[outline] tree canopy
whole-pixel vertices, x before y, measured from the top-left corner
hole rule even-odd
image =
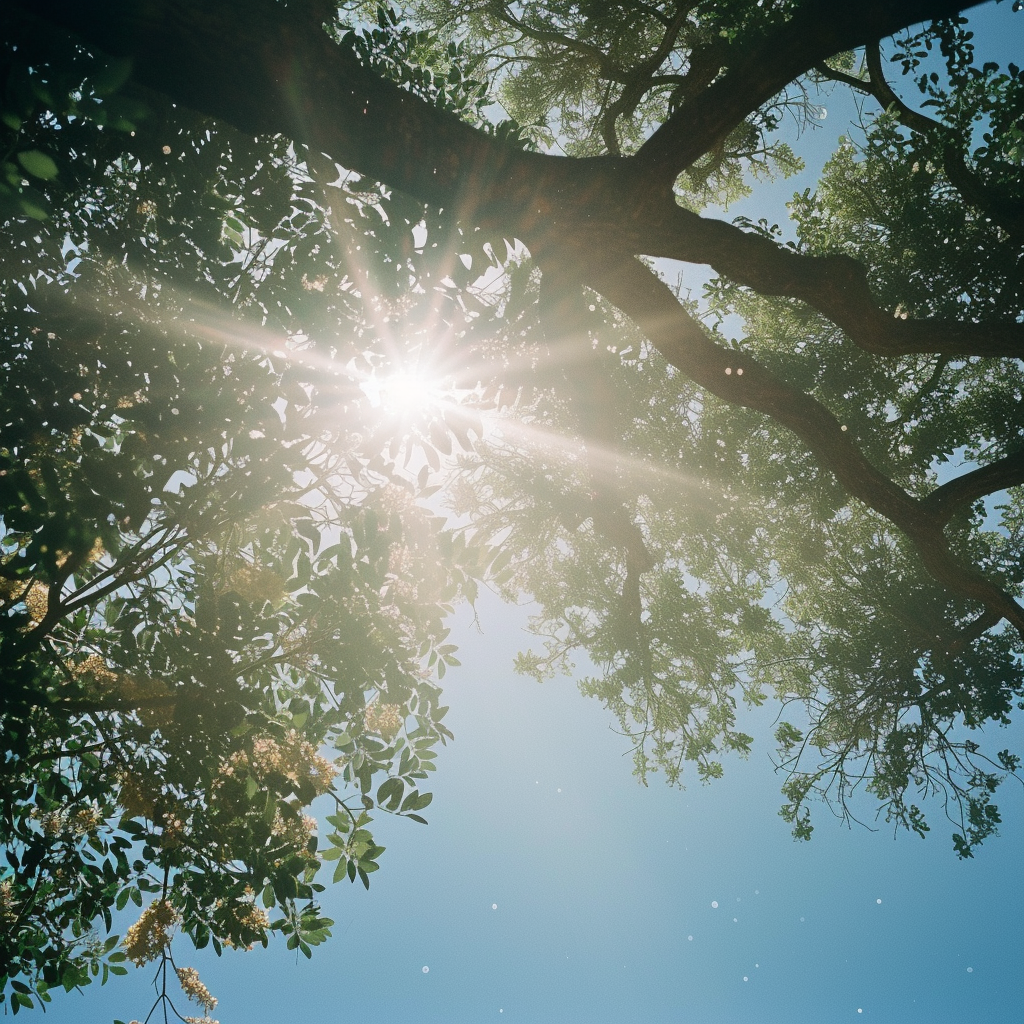
[[[443,617],[483,581],[534,601],[545,651],[521,654],[518,668],[541,679],[583,651],[596,669],[581,687],[607,704],[635,743],[637,772],[718,777],[723,754],[751,749],[736,720],[739,702],[782,701],[783,817],[806,839],[815,798],[850,818],[866,788],[885,820],[925,835],[928,796],[953,820],[956,853],[967,857],[1000,823],[991,795],[1020,759],[971,738],[1021,705],[1024,286],[1024,74],[976,56],[964,3],[934,0],[831,5],[819,0],[594,3],[410,2],[405,8],[268,0],[193,4],[11,0],[3,24],[2,321],[0,631],[4,669],[0,971],[13,1009],[135,962],[168,961],[166,938],[176,924],[199,945],[247,947],[278,930],[304,954],[330,933],[316,903],[321,862],[366,885],[381,853],[368,827],[375,807],[418,819],[431,798],[418,788],[446,738],[438,680],[455,660]],[[815,186],[793,197],[788,226],[720,215],[763,181],[803,166],[791,126],[810,129],[829,90],[851,90],[863,104]],[[710,266],[715,275],[698,298],[665,281],[666,260]],[[150,902],[118,950],[111,912]],[[316,837],[308,806],[332,800],[329,836]],[[184,991],[213,1008],[183,967]]]

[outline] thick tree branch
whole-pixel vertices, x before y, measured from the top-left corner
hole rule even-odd
[[[851,493],[901,528],[914,540],[931,574],[955,592],[978,601],[1024,630],[1024,610],[985,577],[952,558],[935,510],[922,506],[871,465],[829,411],[746,356],[717,348],[659,279],[631,257],[636,251],[711,264],[728,276],[763,293],[802,298],[831,318],[864,348],[877,353],[938,352],[944,355],[1022,355],[1024,328],[1018,324],[917,323],[894,319],[873,305],[863,269],[847,256],[811,257],[786,251],[771,241],[689,213],[675,205],[670,186],[680,170],[725,138],[732,127],[816,62],[924,18],[944,16],[974,5],[952,0],[879,0],[837,7],[829,0],[807,0],[790,21],[738,55],[727,74],[675,112],[635,159],[574,160],[520,152],[483,134],[367,70],[308,19],[270,0],[220,0],[208,4],[103,0],[8,0],[8,9],[45,18],[108,52],[132,57],[137,81],[248,133],[285,135],[369,176],[468,218],[516,232],[539,257],[558,243],[568,244],[587,281],[632,317],[675,366],[720,398],[764,412],[796,433]]]
[[[639,251],[647,255],[708,264],[728,278],[765,295],[787,296],[805,301],[842,328],[856,345],[876,355],[895,356],[911,353],[935,353],[948,357],[979,356],[1024,358],[1024,325],[1011,320],[978,323],[944,320],[904,320],[879,307],[872,296],[864,267],[847,255],[815,256],[797,253],[767,238],[716,219],[705,218],[676,205],[658,222],[649,226],[644,235],[634,241]]]
[[[946,522],[960,509],[987,495],[1012,487],[1024,486],[1024,447],[1017,451],[947,482],[936,489],[924,499],[922,504],[942,522]]]
[[[133,80],[201,113],[226,121],[245,134],[279,135],[333,156],[346,167],[468,218],[545,221],[556,208],[588,202],[609,203],[613,195],[634,192],[626,187],[628,161],[600,158],[575,160],[521,151],[489,136],[362,66],[351,52],[335,44],[316,22],[272,0],[211,0],[207,3],[138,2],[131,0],[8,0],[8,12],[36,20],[36,32],[54,30],[73,33],[106,53],[133,59]]]
[[[989,578],[955,558],[942,531],[946,520],[924,502],[917,501],[869,463],[837,418],[815,399],[786,384],[750,356],[716,346],[680,304],[666,284],[636,260],[609,260],[587,266],[587,282],[629,316],[672,365],[722,400],[766,413],[801,438],[824,468],[832,472],[848,493],[889,520],[910,537],[930,574],[952,592],[977,602],[1011,622],[1024,636],[1024,609]],[[985,480],[986,486],[995,482],[995,470]]]
[[[14,7],[40,16],[109,52],[134,58],[136,80],[246,132],[286,135],[364,174],[489,227],[497,227],[539,249],[547,239],[574,237],[598,249],[613,243],[647,254],[712,264],[719,272],[764,293],[801,298],[834,320],[862,347],[876,353],[936,352],[947,355],[1020,356],[1024,350],[1024,327],[1015,323],[980,325],[899,321],[874,306],[863,272],[847,257],[806,258],[720,222],[704,220],[678,207],[670,195],[654,193],[637,176],[645,167],[637,158],[576,160],[516,151],[370,72],[328,38],[311,19],[301,19],[270,0],[222,0],[204,5],[138,4],[130,0],[8,0]]]
[[[667,285],[653,272],[634,259],[590,263],[585,270],[587,284],[599,291],[632,319],[669,362],[701,387],[727,402],[763,412],[793,431],[808,445],[823,465],[833,472],[848,491],[897,524],[913,525],[920,517],[917,502],[870,463],[860,451],[850,432],[820,402],[787,384],[748,354],[717,346],[705,334],[699,323],[685,311]]]
[[[836,53],[856,48],[921,21],[945,17],[977,5],[981,0],[875,0],[853,4],[837,4],[832,0],[806,0],[789,20],[754,43],[738,50],[725,75],[692,100],[682,105],[650,138],[638,154],[655,188],[670,188],[676,177],[703,154],[722,142],[735,127],[799,76]]]

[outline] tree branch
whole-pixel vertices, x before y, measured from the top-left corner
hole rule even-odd
[[[804,257],[719,222],[703,220],[645,184],[643,160],[602,157],[578,160],[520,151],[489,137],[369,71],[313,24],[270,0],[220,0],[204,4],[138,4],[131,0],[9,0],[9,5],[43,17],[111,53],[133,57],[137,81],[249,133],[286,135],[364,174],[481,224],[523,239],[532,250],[570,235],[603,249],[613,239],[637,252],[710,264],[733,279],[764,292],[803,299],[834,320],[862,347],[875,353],[937,352],[948,355],[1020,356],[1024,350],[1024,327],[1013,322],[981,325],[896,321],[874,305],[862,270],[848,257]],[[914,0],[909,9],[949,6],[952,0]],[[710,86],[693,102],[707,105],[720,83]],[[893,4],[876,0],[870,10],[889,12]],[[782,28],[796,32],[798,17]],[[821,3],[810,0],[801,17]],[[702,136],[698,118],[694,138]]]
[[[1002,458],[964,474],[938,487],[923,500],[922,504],[944,524],[960,509],[987,495],[1012,487],[1024,485],[1024,447]]]
[[[637,10],[647,14],[667,28],[671,22],[667,16],[655,6],[647,3],[639,2],[639,0],[632,0],[632,6]]]
[[[976,5],[982,0],[869,0],[854,4],[837,4],[832,0],[806,0],[788,21],[751,44],[736,49],[735,58],[725,75],[689,102],[677,109],[653,134],[638,154],[653,187],[669,189],[677,176],[703,154],[724,141],[730,131],[799,76],[836,53],[858,47],[923,20],[946,17]]]
[[[610,153],[618,154],[619,150],[615,124],[619,116],[631,116],[644,95],[654,84],[653,76],[668,56],[674,46],[679,34],[686,22],[691,6],[684,4],[679,7],[674,19],[668,26],[658,46],[650,56],[638,64],[629,74],[623,90],[617,99],[602,114],[602,133]]]
[[[615,81],[622,81],[625,76],[624,70],[613,63],[601,49],[554,30],[537,29],[516,18],[509,12],[507,4],[502,2],[489,7],[489,12],[500,21],[516,30],[526,37],[538,42],[549,43],[580,54],[593,60],[600,70],[601,77]]]
[[[635,259],[594,262],[585,268],[586,281],[631,318],[670,363],[706,390],[729,403],[758,410],[772,417],[804,440],[825,467],[833,472],[850,493],[898,524],[915,522],[919,517],[916,501],[867,461],[851,435],[827,408],[815,399],[790,386],[748,354],[718,346],[707,337],[699,323],[689,315],[666,284],[657,275]]]
[[[866,83],[868,92],[877,100],[884,110],[888,110],[894,113],[902,124],[920,134],[928,135],[945,127],[941,123],[911,108],[891,89],[882,71],[880,48],[876,40],[865,47],[865,61],[871,79]]]
[[[862,349],[880,356],[896,356],[911,353],[934,353],[949,357],[979,356],[1024,358],[1024,324],[1009,320],[976,323],[945,320],[904,320],[879,307],[872,296],[863,265],[843,254],[816,256],[795,252],[772,240],[719,220],[702,217],[677,205],[656,223],[647,224],[645,234],[626,243],[647,255],[708,264],[728,278],[765,295],[785,296],[802,300],[832,320]]]
[[[203,114],[226,121],[244,134],[280,135],[332,156],[348,168],[469,218],[482,213],[544,217],[547,211],[536,207],[538,196],[585,194],[607,200],[612,186],[621,194],[624,162],[602,158],[576,160],[522,151],[495,139],[362,66],[353,53],[334,43],[314,22],[271,0],[212,0],[208,3],[120,0],[8,0],[8,11],[36,21],[35,31],[70,31],[106,53],[133,59],[133,80]]]
[[[707,338],[699,324],[685,311],[666,284],[636,260],[609,259],[587,266],[586,281],[628,315],[670,363],[699,385],[727,402],[764,412],[799,436],[823,467],[832,472],[847,492],[890,521],[910,538],[931,575],[952,592],[975,601],[1012,623],[1024,637],[1024,608],[981,572],[960,562],[952,553],[943,532],[945,522],[936,509],[914,499],[876,468],[863,456],[852,437],[820,402],[785,383],[748,355],[719,347]],[[991,471],[985,483],[992,484],[995,473]]]
[[[831,0],[806,0],[788,22],[741,50],[726,75],[677,110],[634,158],[576,160],[526,153],[502,144],[371,72],[311,21],[271,0],[219,0],[172,4],[167,0],[8,0],[8,11],[39,16],[113,54],[132,57],[137,81],[248,133],[282,134],[336,158],[346,166],[483,225],[515,231],[537,255],[568,244],[587,281],[629,314],[675,366],[724,400],[759,409],[796,433],[848,490],[910,535],[933,576],[952,590],[997,610],[1024,632],[1024,610],[990,581],[952,558],[937,517],[870,465],[832,414],[815,400],[784,383],[749,357],[715,347],[660,280],[631,257],[636,251],[705,263],[762,293],[802,298],[829,317],[863,347],[876,353],[937,352],[946,355],[1022,355],[1024,326],[1014,323],[968,324],[898,321],[874,306],[863,269],[847,256],[803,256],[721,222],[705,220],[677,206],[670,190],[676,175],[792,80],[835,52],[878,38],[924,18],[946,16],[975,4],[961,0],[873,0],[837,8]]]
[[[848,86],[867,95],[871,94],[869,83],[864,80],[834,69],[822,62],[815,65],[813,69],[816,74],[822,78]]]

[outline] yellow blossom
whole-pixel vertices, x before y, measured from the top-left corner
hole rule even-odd
[[[221,589],[222,593],[233,592],[249,603],[257,604],[267,601],[274,603],[284,597],[287,592],[284,580],[276,573],[271,570],[246,563],[238,567],[231,572]]]
[[[36,581],[31,584],[27,593],[22,597],[31,620],[34,624],[40,622],[46,615],[48,608],[50,587],[46,584]]]
[[[40,820],[42,831],[48,837],[53,838],[63,833],[67,825],[66,812],[54,810],[43,814]]]
[[[330,791],[336,771],[330,761],[317,753],[316,748],[295,730],[290,730],[282,742],[266,735],[256,737],[253,741],[249,763],[256,777],[263,777],[269,774],[281,774],[298,785],[306,783],[311,784],[318,796]],[[230,777],[236,774],[247,765],[244,756],[237,753],[221,766],[220,775]]]
[[[75,677],[90,682],[100,690],[104,692],[115,686],[118,682],[119,678],[118,674],[111,670],[106,661],[99,654],[91,654],[72,668],[72,672]]]
[[[149,704],[149,702],[170,696],[170,690],[163,681],[155,679],[123,675],[117,678],[117,697],[136,706],[136,710],[142,723],[153,729],[170,723],[174,719],[175,707],[173,702]]]
[[[94,832],[103,820],[103,816],[98,808],[91,806],[78,810],[74,815],[71,822],[71,829],[76,836],[84,836]]]
[[[317,826],[316,819],[306,815],[286,818],[277,810],[271,829],[273,835],[283,840],[296,849],[301,850],[305,848]]]
[[[257,932],[261,932],[268,928],[270,923],[268,914],[263,909],[251,904],[246,904],[234,911],[237,920],[245,928]]]
[[[218,1000],[212,996],[194,968],[186,967],[175,969],[182,988],[188,999],[202,1006],[207,1014],[216,1007]]]
[[[163,831],[161,838],[161,848],[166,849],[174,849],[181,845],[186,831],[186,823],[184,815],[188,814],[180,805],[171,810],[163,812],[160,821]]]
[[[167,900],[154,901],[142,914],[137,922],[129,928],[122,942],[126,957],[136,965],[140,966],[157,958],[170,941],[169,930],[180,920],[180,916]]]
[[[17,912],[15,902],[13,883],[13,879],[7,879],[0,883],[0,923],[13,923],[17,918]]]
[[[403,724],[402,706],[393,704],[388,704],[375,701],[365,707],[364,716],[364,722],[366,730],[372,733],[376,733],[389,742],[397,735]]]

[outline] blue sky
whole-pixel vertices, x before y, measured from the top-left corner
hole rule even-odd
[[[178,963],[195,965],[220,1003],[215,1016],[224,1024],[370,1021],[391,1024],[672,1022],[702,1024],[810,1024],[865,1020],[880,1024],[1017,1024],[1024,1009],[1019,969],[1024,953],[1024,895],[1020,867],[1024,833],[1024,798],[1018,785],[1000,794],[1005,825],[972,862],[957,861],[937,808],[928,839],[842,827],[822,817],[810,843],[795,843],[778,815],[778,781],[768,760],[773,713],[763,709],[744,717],[757,742],[750,760],[727,762],[724,780],[673,791],[656,775],[645,790],[632,775],[625,741],[611,731],[608,713],[564,678],[540,685],[512,674],[511,657],[525,642],[525,614],[486,595],[480,604],[482,634],[463,610],[456,622],[464,664],[446,678],[455,742],[441,755],[427,827],[380,816],[378,834],[388,849],[369,891],[346,883],[327,891],[324,908],[336,920],[335,938],[307,961],[282,947],[217,957],[178,946]],[[149,967],[82,996],[58,996],[46,1017],[53,1024],[89,1024],[142,1015],[150,1004]],[[1018,725],[997,738],[1000,746],[1022,747]]]
[[[377,839],[388,847],[369,892],[346,883],[329,889],[323,906],[336,923],[334,939],[306,961],[275,943],[271,949],[216,957],[177,946],[178,963],[195,965],[220,1003],[215,1015],[224,1024],[371,1022],[378,1024],[471,1024],[475,1022],[701,1024],[828,1024],[856,1020],[882,1024],[1016,1024],[1024,1018],[1024,872],[1024,787],[1007,783],[998,797],[1005,824],[971,862],[957,861],[939,807],[929,806],[933,830],[927,839],[843,826],[821,815],[811,843],[796,844],[778,814],[780,781],[769,762],[774,707],[744,713],[740,724],[756,738],[749,761],[729,760],[723,780],[673,791],[655,774],[646,789],[633,777],[626,741],[611,730],[611,715],[564,678],[540,685],[512,674],[512,658],[530,639],[522,633],[528,610],[507,607],[485,594],[479,605],[481,633],[463,608],[452,629],[464,665],[445,678],[455,743],[441,753],[427,827],[379,816]],[[55,998],[45,1018],[53,1024],[86,1024],[144,1016],[151,1002],[148,967],[106,986]],[[776,185],[767,208],[764,193],[730,212],[778,219],[785,197],[810,183],[847,117],[838,101],[826,99],[828,127],[801,140],[813,153],[808,179]],[[983,15],[984,40],[997,60],[1024,55],[1024,13],[1013,19],[1007,3]],[[992,749],[1024,747],[1020,722],[989,739]]]

